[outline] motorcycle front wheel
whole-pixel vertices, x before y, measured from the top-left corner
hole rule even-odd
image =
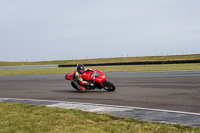
[[[115,91],[115,85],[109,81],[107,81],[103,83],[103,88],[108,91]]]

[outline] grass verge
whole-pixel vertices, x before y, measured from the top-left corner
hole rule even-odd
[[[200,63],[193,63],[189,64],[172,64],[154,65],[133,65],[107,66],[92,66],[89,68],[97,69],[104,72],[118,72],[135,71],[156,71],[173,70],[189,70],[200,69]],[[65,68],[47,68],[29,69],[24,69],[6,70],[0,70],[0,75],[28,75],[45,74],[60,74],[71,73],[75,71],[77,69],[74,67],[69,67]]]
[[[136,57],[131,57],[113,58],[107,58],[91,59],[73,60],[69,60],[47,61],[29,62],[6,62],[0,61],[0,66],[14,66],[31,65],[48,65],[53,64],[66,65],[83,64],[88,64],[105,63],[111,63],[128,62],[137,62],[154,61],[165,61],[182,60],[195,60],[200,59],[200,54],[191,54],[189,55],[180,55],[162,56],[154,56]]]
[[[40,132],[40,133],[44,132],[53,133],[57,132],[61,133],[74,132],[80,133],[84,132],[97,133],[102,132],[100,133],[107,132],[105,133],[112,132],[118,132],[123,133],[134,132],[141,133],[139,132],[151,133],[155,132],[157,133],[180,132],[184,133],[191,132],[200,132],[200,128],[190,127],[178,125],[166,124],[147,122],[142,121],[124,117],[120,118],[108,114],[104,114],[100,115],[100,114],[86,112],[78,110],[68,109],[56,108],[52,108],[44,106],[39,106],[22,104],[18,103],[12,103],[0,102],[0,132],[3,133],[23,132],[24,133]]]

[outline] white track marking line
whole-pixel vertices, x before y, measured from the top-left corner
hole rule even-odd
[[[43,102],[41,101],[45,102],[43,101],[50,102],[59,102],[55,104],[51,104],[54,105],[55,105],[59,103],[70,104],[83,105],[87,106],[88,105],[95,106],[100,107],[98,106],[106,107],[121,108],[125,108],[130,110],[131,109],[143,110],[154,111],[163,112],[174,113],[183,114],[192,115],[196,115],[200,116],[200,113],[187,112],[181,111],[168,110],[158,109],[147,108],[137,107],[126,106],[112,105],[102,104],[88,103],[72,102],[65,101],[61,101],[47,100],[42,100],[32,99],[28,99],[12,98],[0,98],[0,101],[12,99],[10,100],[22,100],[27,101],[25,100],[30,101],[38,101],[39,103],[39,101]]]

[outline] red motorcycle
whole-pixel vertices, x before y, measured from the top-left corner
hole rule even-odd
[[[107,79],[106,75],[102,72],[98,70],[94,70],[93,68],[93,71],[87,71],[83,74],[81,75],[83,75],[82,78],[87,81],[90,82],[94,82],[94,86],[87,86],[87,85],[85,86],[86,90],[94,90],[95,88],[99,89],[103,89],[102,88],[108,91],[115,91],[115,85],[109,81],[107,81]],[[71,82],[72,87],[73,87],[77,90],[79,90],[74,83],[74,73],[69,73],[71,74],[66,74],[65,78],[68,80],[72,81]]]

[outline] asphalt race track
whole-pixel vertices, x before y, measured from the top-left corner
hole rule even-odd
[[[178,71],[170,71],[132,72],[128,72],[106,73],[109,81],[113,82],[116,86],[116,92],[108,92],[104,90],[98,90],[90,91],[83,93],[81,93],[72,88],[70,82],[64,79],[65,74],[39,75],[30,75],[8,76],[0,76],[0,98],[12,98],[31,99],[48,100],[65,101],[76,102],[93,103],[115,105],[138,107],[158,109],[170,110],[200,113],[200,70],[182,70]]]

